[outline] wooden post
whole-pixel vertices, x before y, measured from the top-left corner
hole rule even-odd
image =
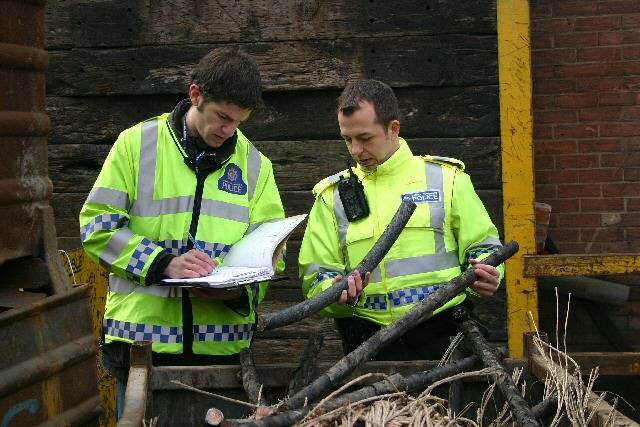
[[[532,330],[530,315],[537,324],[538,318],[538,304],[536,279],[523,277],[523,256],[536,254],[534,205],[535,197],[535,186],[533,156],[532,121],[532,91],[529,0],[498,0],[497,5],[499,82],[500,92],[501,143],[504,213],[504,228],[505,240],[517,240],[521,247],[521,251],[506,263],[508,343],[510,357],[519,358],[523,356],[523,333]]]

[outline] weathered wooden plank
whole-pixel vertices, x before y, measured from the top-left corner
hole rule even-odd
[[[466,0],[453,3],[445,0],[431,1],[427,4],[410,0],[387,2],[330,0],[326,1],[313,0],[309,1],[270,0],[225,2],[199,2],[195,0],[170,0],[161,2],[116,0],[99,1],[77,0],[67,1],[53,0],[45,5],[46,43],[48,48],[91,47],[121,47],[135,45],[164,45],[193,43],[195,39],[200,43],[217,43],[238,41],[253,42],[282,40],[327,39],[350,37],[368,37],[380,35],[433,34],[459,33],[496,34],[496,3],[483,0]],[[188,10],[188,19],[175,19]],[[119,19],[104,19],[114,15]]]
[[[56,228],[58,237],[76,237],[79,233],[79,228],[78,215],[83,204],[87,197],[87,193],[54,193],[51,202],[54,209],[56,220]],[[285,210],[288,216],[304,213],[308,213],[313,203],[313,197],[309,191],[284,191],[281,194]],[[500,231],[502,228],[502,219],[501,192],[498,190],[479,190],[478,193],[485,205],[490,216]],[[290,239],[297,240],[302,239],[303,229],[299,228],[293,234]]]
[[[497,83],[497,42],[495,36],[454,34],[443,36],[407,37],[325,40],[314,40],[243,44],[243,49],[253,56],[260,67],[264,90],[278,90],[334,89],[343,87],[350,79],[366,77],[380,79],[395,87],[426,87],[482,85]],[[47,93],[54,95],[71,96],[102,95],[183,94],[189,82],[189,75],[196,62],[210,50],[221,45],[191,44],[177,45],[145,46],[113,49],[78,49],[49,52],[50,63],[47,73]]]
[[[584,275],[588,276],[614,274],[623,274],[636,273],[640,272],[640,254],[585,254],[583,255],[532,255],[524,257],[524,275],[527,277],[550,276],[567,276]]]
[[[314,140],[312,141],[255,141],[254,144],[272,161],[277,184],[281,191],[296,190],[309,190],[322,179],[345,167],[348,153],[343,141],[333,140]],[[501,188],[500,175],[499,138],[479,137],[477,138],[453,138],[409,139],[408,143],[414,154],[429,154],[453,157],[464,161],[476,188]],[[75,144],[53,145],[48,146],[49,175],[54,184],[54,191],[61,193],[70,192],[89,192],[110,149],[111,145]]]
[[[425,138],[499,136],[498,91],[497,86],[463,87],[446,88],[396,89],[401,112],[401,135],[406,138]],[[47,110],[53,122],[48,144],[113,143],[120,132],[138,122],[166,111],[171,111],[180,98],[179,96],[96,97],[79,98],[57,97],[49,96],[47,100]],[[336,111],[336,102],[340,91],[304,91],[300,92],[269,92],[264,95],[265,107],[255,113],[247,123],[242,126],[242,131],[252,140],[327,140],[339,138]]]
[[[279,328],[268,331],[259,332],[256,337],[263,339],[307,339],[311,333],[322,333],[327,340],[336,339],[341,339],[334,325],[333,319],[316,314],[298,322]],[[271,300],[263,301],[260,307],[260,312],[267,313],[278,311],[288,307],[294,304],[294,302],[283,302]]]

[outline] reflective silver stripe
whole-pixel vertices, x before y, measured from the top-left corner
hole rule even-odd
[[[327,180],[329,183],[334,184],[341,180],[340,179],[344,171],[343,171],[336,173],[324,179]]]
[[[380,268],[379,266],[375,266],[377,267],[371,272],[370,281],[371,282],[378,282],[382,281],[382,277]]]
[[[253,324],[237,324],[233,325],[193,325],[193,341],[204,342],[208,341],[219,342],[224,342],[246,340],[251,340],[253,333]]]
[[[138,216],[145,217],[154,217],[166,214],[171,214],[185,212],[190,212],[193,210],[194,196],[179,196],[179,197],[160,199],[161,200],[154,200],[152,198],[139,198],[135,202],[132,208],[131,213]]]
[[[151,295],[164,298],[179,297],[182,295],[181,289],[175,287],[151,285],[149,286],[143,286],[124,278],[111,274],[109,276],[109,287],[110,291],[123,295],[127,295],[134,292]]]
[[[249,208],[246,206],[242,206],[218,200],[204,199],[202,201],[200,215],[204,215],[232,220],[249,224]]]
[[[103,187],[94,187],[89,194],[86,203],[90,203],[107,205],[123,209],[124,210],[128,210],[129,206],[129,198],[127,193],[122,191]]]
[[[340,243],[343,248],[346,247],[346,239],[349,222],[346,216],[342,202],[338,190],[338,186],[334,190],[334,213],[337,222],[339,235]]]
[[[113,265],[113,264],[126,246],[134,234],[129,228],[123,227],[114,233],[109,240],[104,250],[99,257],[102,263],[104,263],[109,266]]]
[[[154,325],[122,321],[114,319],[109,319],[105,318],[103,324],[103,328],[105,335],[113,336],[138,341],[143,340],[161,343],[175,344],[183,342],[183,330],[182,326],[172,326]]]
[[[337,274],[344,275],[344,271],[339,269],[334,266],[320,264],[312,263],[313,264],[309,264],[305,270],[304,275],[309,275],[318,272],[336,272]]]
[[[440,254],[445,253],[444,230],[445,213],[444,206],[444,200],[445,198],[443,182],[443,175],[442,166],[430,162],[426,162],[426,173],[427,189],[432,190],[438,190],[440,193],[440,202],[428,202],[431,220],[431,227],[439,231],[434,231],[434,236],[435,252]]]
[[[392,278],[407,275],[432,272],[461,266],[460,265],[457,252],[451,251],[443,254],[438,254],[426,255],[415,257],[385,261],[385,265],[388,278]]]
[[[470,250],[476,247],[485,246],[494,246],[501,247],[503,246],[501,241],[497,238],[493,237],[489,237],[484,240],[480,242],[474,244],[468,249]]]
[[[249,225],[247,229],[246,234],[250,233],[251,232],[260,226],[263,222],[257,222],[259,223],[254,223]]]
[[[253,197],[257,184],[261,168],[262,162],[261,156],[259,151],[254,145],[249,142],[248,165],[247,179],[248,183],[248,196],[250,200],[254,198]]]
[[[95,217],[88,223],[80,228],[80,237],[82,242],[85,242],[93,232],[97,231],[106,230],[111,231],[123,226],[126,222],[126,217],[118,213],[105,213]]]
[[[141,142],[137,189],[137,200],[133,203],[132,212],[134,215],[145,216],[158,216],[149,213],[153,208],[153,196],[155,181],[156,168],[157,148],[158,128],[157,119],[142,122],[141,129]]]

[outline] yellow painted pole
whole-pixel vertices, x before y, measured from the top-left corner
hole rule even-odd
[[[523,256],[536,254],[535,237],[535,218],[534,209],[535,189],[533,155],[532,122],[532,85],[529,4],[528,0],[497,0],[498,51],[503,194],[505,241],[516,240],[520,246],[520,251],[506,263],[508,344],[510,357],[524,357],[523,334],[532,330],[531,317],[538,323],[537,283],[535,278],[525,278],[523,272]]]

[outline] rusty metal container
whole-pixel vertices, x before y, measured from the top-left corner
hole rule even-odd
[[[38,206],[47,206],[52,192],[52,185],[47,175],[47,160],[46,137],[51,124],[45,110],[45,73],[48,63],[48,56],[44,48],[44,1],[14,1],[0,0],[0,91],[0,231],[0,266],[7,260],[36,254],[42,231],[41,223],[38,219]]]

